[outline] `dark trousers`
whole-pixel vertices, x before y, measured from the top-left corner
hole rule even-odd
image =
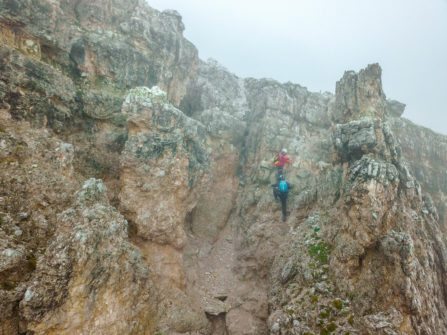
[[[279,192],[279,197],[281,202],[282,212],[282,220],[284,221],[286,220],[287,210],[287,202],[288,192]]]
[[[287,202],[288,192],[280,192],[278,188],[275,186],[274,185],[273,192],[274,198],[277,199],[279,198],[281,203],[282,213],[282,220],[284,221],[286,220],[287,210]]]

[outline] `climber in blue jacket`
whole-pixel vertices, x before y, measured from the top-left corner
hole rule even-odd
[[[278,183],[272,185],[273,189],[273,193],[275,200],[279,200],[281,201],[282,213],[282,218],[283,222],[286,221],[287,213],[287,201],[288,193],[291,188],[291,184],[285,180],[285,179],[284,175],[280,175],[279,178]]]

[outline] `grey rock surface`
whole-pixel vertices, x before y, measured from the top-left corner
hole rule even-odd
[[[75,207],[68,209],[59,215],[57,236],[49,245],[43,257],[39,260],[31,281],[20,304],[21,312],[28,328],[40,333],[55,331],[62,334],[68,334],[78,332],[105,332],[109,329],[142,333],[151,331],[154,326],[150,320],[155,316],[156,292],[148,276],[149,271],[138,250],[127,241],[127,221],[109,204],[106,193],[106,188],[102,181],[94,179],[88,179],[76,196]],[[62,315],[58,312],[58,306],[65,311]],[[139,285],[128,285],[134,280]],[[129,315],[122,319],[123,314]],[[127,269],[125,274],[121,269]]]
[[[300,85],[267,79],[239,78],[213,60],[200,61],[196,48],[183,37],[184,26],[178,12],[153,10],[144,1],[23,1],[0,1],[0,276],[0,333],[5,335],[36,334],[241,334],[440,334],[446,332],[446,240],[447,138],[401,118],[405,105],[386,98],[382,88],[381,67],[376,63],[358,72],[347,71],[336,86],[336,94],[310,92]],[[292,187],[288,196],[286,222],[281,222],[280,205],[273,200],[272,187],[276,172],[271,161],[280,148],[287,148],[292,161],[284,171]]]
[[[394,100],[388,100],[387,103],[387,111],[388,115],[395,117],[400,117],[404,113],[405,107],[406,105],[398,101]]]

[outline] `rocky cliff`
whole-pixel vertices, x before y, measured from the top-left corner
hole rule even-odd
[[[55,1],[1,0],[0,6],[0,334],[234,334],[447,334],[446,240],[447,138],[401,118],[405,105],[385,98],[379,64],[371,64],[358,73],[347,71],[336,85],[336,95],[313,93],[300,85],[265,79],[239,78],[214,61],[201,61],[194,46],[183,37],[183,22],[176,11],[157,12],[141,0]],[[287,147],[293,161],[286,174],[293,187],[289,195],[287,222],[280,221],[280,206],[273,198],[271,186],[275,179],[270,160],[280,147]]]

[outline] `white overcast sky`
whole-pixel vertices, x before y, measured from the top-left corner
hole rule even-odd
[[[176,9],[182,15],[185,26],[185,36],[198,48],[200,58],[205,60],[210,57],[216,59],[230,71],[241,77],[272,78],[282,82],[290,81],[305,86],[312,91],[335,91],[335,82],[341,78],[345,70],[359,70],[368,64],[378,62],[383,70],[382,81],[387,98],[401,101],[408,105],[403,116],[415,122],[447,135],[447,15],[447,0],[246,0],[148,0],[149,5],[159,10]]]

